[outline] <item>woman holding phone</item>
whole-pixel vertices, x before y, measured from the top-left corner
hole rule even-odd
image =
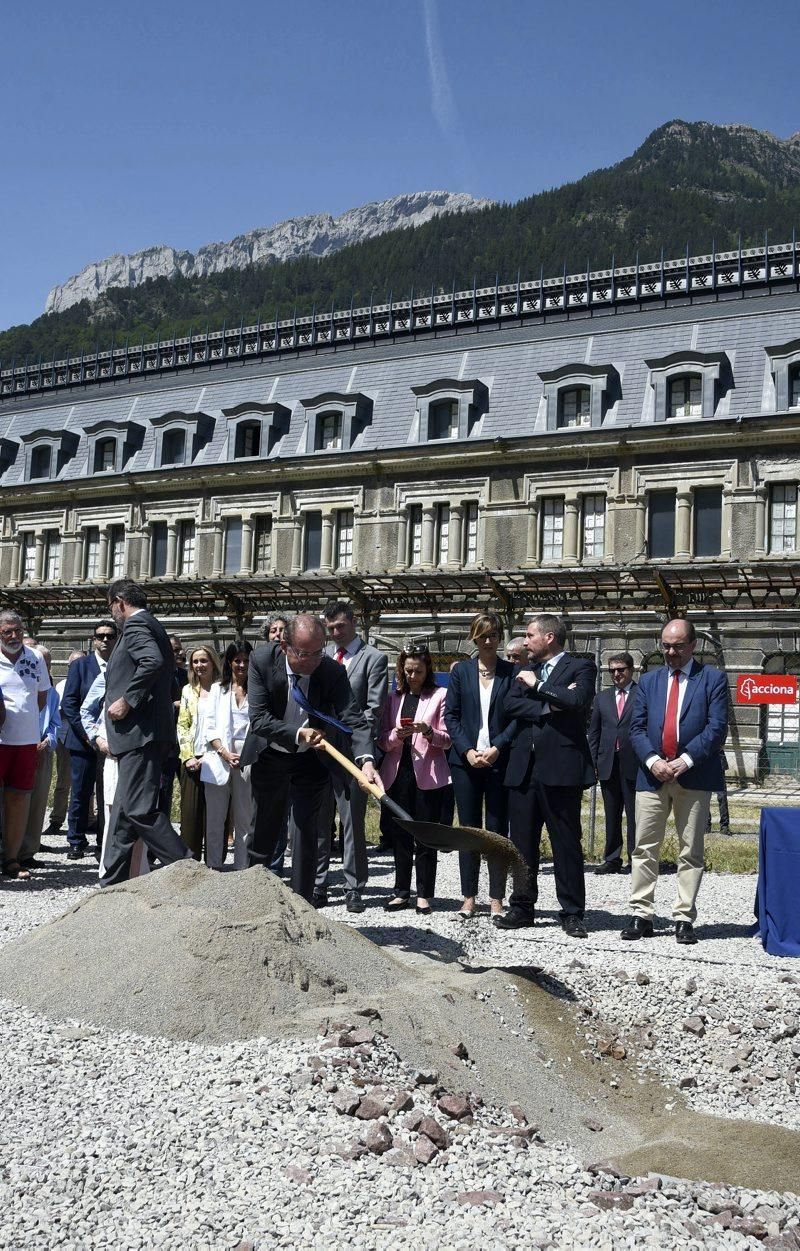
[[[390,693],[384,705],[378,743],[385,753],[379,771],[388,795],[415,820],[441,823],[451,792],[451,778],[446,756],[451,741],[444,722],[445,690],[436,685],[429,649],[425,646],[407,648],[399,654],[396,670],[396,690]],[[410,907],[412,864],[415,864],[417,894],[416,913],[430,915],[437,868],[437,852],[421,844],[386,813],[382,813],[381,822],[389,824],[393,842],[395,869],[394,895],[385,906],[386,911],[398,911]]]

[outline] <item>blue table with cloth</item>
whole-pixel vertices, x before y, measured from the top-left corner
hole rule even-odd
[[[756,902],[757,932],[766,951],[771,955],[800,957],[800,809],[769,807],[761,810],[759,845],[759,870]]]

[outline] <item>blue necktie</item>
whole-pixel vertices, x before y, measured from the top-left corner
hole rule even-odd
[[[299,685],[299,675],[293,673],[291,676],[292,680],[291,691],[292,697],[305,713],[333,726],[350,737],[353,733],[352,729],[334,717],[315,709],[309,702]]]
[[[540,669],[540,681],[545,684],[549,676],[549,668],[550,670],[549,662],[543,662]]]

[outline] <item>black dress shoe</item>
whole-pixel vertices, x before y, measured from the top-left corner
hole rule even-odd
[[[629,921],[627,925],[621,932],[621,938],[625,940],[636,940],[648,937],[652,937],[654,932],[652,920],[634,915]]]
[[[588,937],[588,932],[585,926],[583,918],[581,914],[568,914],[561,918],[561,926],[564,932],[569,936],[575,938],[584,939]]]
[[[366,906],[361,898],[360,892],[356,890],[346,892],[346,910],[351,913],[364,913]]]
[[[510,930],[533,927],[535,923],[534,915],[520,909],[511,907],[505,915],[498,915],[492,918],[493,924],[497,929]]]
[[[383,910],[387,912],[396,912],[410,908],[410,901],[406,898],[395,897],[386,902]]]
[[[429,905],[423,907],[416,903],[415,912],[420,915],[426,916],[430,916],[432,913],[432,907]]]
[[[621,861],[605,861],[594,868],[595,875],[618,874],[622,872],[623,868]]]
[[[66,854],[66,858],[73,861],[83,859],[87,848],[82,847],[70,847]]]
[[[678,921],[675,926],[675,936],[677,943],[685,945],[691,945],[696,944],[698,940],[691,922],[685,921]]]

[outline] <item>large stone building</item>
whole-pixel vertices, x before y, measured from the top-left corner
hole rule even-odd
[[[673,612],[689,612],[702,634],[701,655],[734,672],[798,672],[800,634],[797,495],[800,478],[800,289],[797,250],[794,244],[472,291],[267,325],[0,371],[0,577],[3,601],[18,607],[60,656],[85,637],[109,578],[126,573],[146,583],[160,616],[187,639],[225,641],[277,609],[314,608],[342,592],[357,602],[373,641],[395,650],[408,635],[428,637],[444,662],[465,651],[465,624],[474,610],[491,604],[517,632],[531,611],[557,609],[569,618],[572,647],[599,657],[625,646],[644,665],[655,663],[660,623]],[[740,774],[797,767],[798,708],[736,708],[728,760]]]

